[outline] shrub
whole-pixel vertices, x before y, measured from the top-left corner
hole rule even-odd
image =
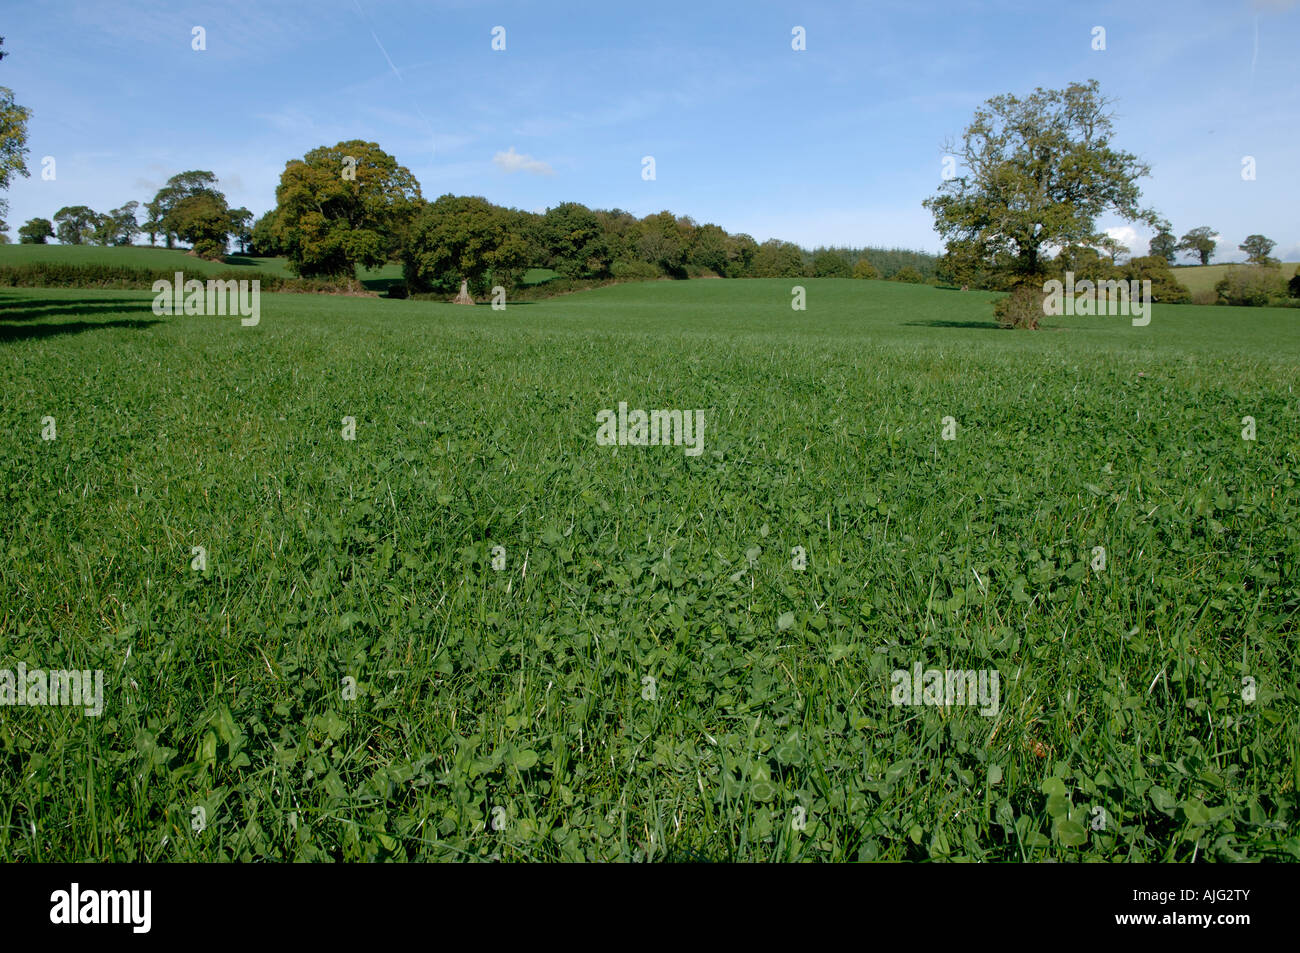
[[[1296,274],[1292,277],[1288,283],[1288,293],[1291,298],[1300,298],[1300,268],[1297,268]]]
[[[861,279],[874,280],[880,278],[880,272],[868,259],[862,258],[857,261],[853,268],[852,275],[853,279]]]
[[[1226,276],[1214,286],[1220,303],[1241,306],[1265,306],[1274,298],[1281,298],[1286,295],[1287,287],[1278,268],[1266,266],[1253,265],[1231,267]]]
[[[889,280],[907,283],[920,284],[924,283],[925,279],[916,269],[906,265],[890,277]]]
[[[1008,295],[996,301],[994,305],[994,313],[1000,327],[1008,329],[1037,329],[1043,314],[1043,295],[1040,288],[1036,288],[1031,284],[1024,284],[1019,286]]]
[[[660,277],[662,273],[655,265],[644,261],[635,260],[631,261],[615,261],[611,267],[611,274],[620,281],[635,281],[654,280]]]

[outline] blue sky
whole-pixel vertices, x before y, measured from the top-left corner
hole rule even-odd
[[[271,207],[283,163],[317,146],[354,138],[376,141],[416,175],[428,199],[447,192],[482,195],[497,203],[535,210],[570,200],[644,214],[666,209],[764,240],[773,236],[803,244],[892,245],[938,251],[942,245],[921,202],[940,185],[944,141],[958,136],[978,105],[991,96],[1095,78],[1116,102],[1117,144],[1152,164],[1143,197],[1173,222],[1176,233],[1207,224],[1223,235],[1216,260],[1241,260],[1236,247],[1247,234],[1261,232],[1279,243],[1274,255],[1300,261],[1300,10],[1297,0],[1127,0],[1123,2],[806,2],[498,3],[331,0],[199,3],[46,1],[10,5],[0,22],[8,56],[0,64],[0,82],[35,113],[29,125],[31,179],[17,179],[8,192],[10,228],[73,203],[106,211],[131,199],[146,201],[170,174],[195,167],[214,171],[231,202],[261,213]],[[641,158],[655,156],[657,179],[642,180]],[[794,26],[805,27],[807,50],[790,49]],[[491,50],[494,26],[505,27],[506,51]],[[40,162],[53,155],[57,178],[41,180]],[[192,50],[192,27],[206,30],[206,51]],[[1092,50],[1093,27],[1106,28],[1106,50]],[[1255,157],[1256,180],[1242,180],[1242,158]],[[1143,254],[1149,232],[1123,236]]]

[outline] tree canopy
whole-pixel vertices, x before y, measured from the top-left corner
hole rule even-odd
[[[287,254],[291,268],[302,277],[354,277],[357,264],[375,268],[399,253],[421,199],[420,187],[412,173],[374,143],[352,140],[309,151],[303,159],[288,162],[277,189],[277,210],[273,226],[277,240]]]
[[[1014,282],[1033,281],[1044,272],[1043,263],[1051,249],[1078,246],[1101,247],[1108,236],[1097,230],[1097,219],[1105,212],[1113,213],[1127,221],[1156,223],[1155,212],[1141,208],[1137,180],[1149,174],[1149,166],[1131,154],[1112,147],[1113,120],[1096,79],[1057,90],[1039,88],[1025,98],[1005,94],[986,101],[963,134],[960,147],[950,143],[947,150],[958,158],[966,171],[942,184],[939,193],[922,203],[934,214],[936,230],[945,238],[949,257],[966,260],[968,267],[981,266],[1009,272]]]

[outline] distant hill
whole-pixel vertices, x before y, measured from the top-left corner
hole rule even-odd
[[[1216,283],[1224,277],[1232,264],[1213,264],[1206,266],[1180,266],[1172,269],[1175,279],[1194,294],[1200,291],[1212,291]],[[1289,279],[1295,273],[1300,264],[1296,262],[1285,262],[1281,264],[1282,274]]]

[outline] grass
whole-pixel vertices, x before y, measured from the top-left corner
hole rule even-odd
[[[1227,275],[1228,271],[1234,265],[1224,264],[1201,266],[1181,266],[1173,269],[1174,278],[1193,294],[1206,291],[1213,291],[1216,284]],[[1280,265],[1282,275],[1288,279],[1297,272],[1300,262],[1287,262]]]
[[[807,280],[808,311],[792,312],[788,280],[626,284],[496,311],[426,302],[265,294],[257,328],[226,317],[155,318],[147,292],[0,292],[0,443],[6,528],[0,546],[0,667],[103,668],[106,712],[99,719],[62,707],[0,709],[0,856],[4,861],[293,859],[1130,860],[1298,859],[1297,612],[1300,607],[1300,409],[1294,391],[1300,343],[1294,311],[1157,306],[1148,328],[1121,318],[1057,318],[1041,333],[995,331],[988,295],[882,282]],[[633,408],[705,409],[704,451],[595,444],[596,413],[623,400]],[[891,673],[915,665],[999,672],[1001,711],[891,705]],[[43,416],[56,417],[57,440],[41,440]],[[1242,416],[1256,418],[1257,440],[1242,440]],[[956,419],[956,440],[940,439],[945,416]],[[343,416],[356,418],[355,441],[341,437]],[[192,570],[193,547],[206,549],[206,570]]]

